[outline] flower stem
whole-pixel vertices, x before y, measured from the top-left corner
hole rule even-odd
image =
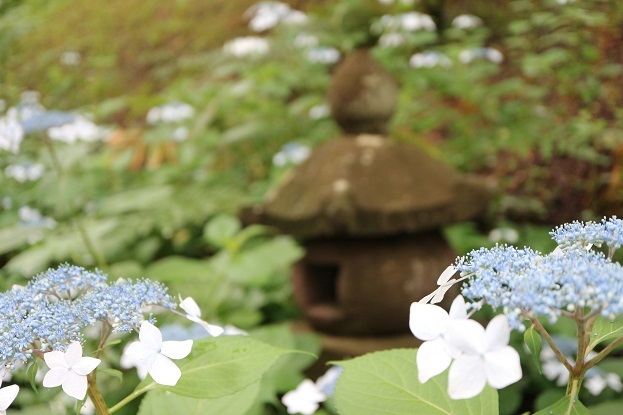
[[[111,414],[115,412],[120,409],[128,403],[150,390],[158,386],[154,381],[146,386],[133,392],[125,398],[110,408],[107,414]]]
[[[93,373],[87,376],[88,384],[87,393],[93,403],[95,407],[96,413],[99,415],[109,415],[110,413],[108,408],[97,386],[95,375],[95,371]]]
[[[623,336],[619,337],[609,344],[594,357],[590,360],[585,363],[584,367],[585,371],[589,370],[591,368],[601,361],[605,357],[613,350],[621,344],[623,343]]]
[[[559,360],[566,367],[569,372],[572,372],[574,368],[568,361],[562,352],[555,343],[550,335],[547,331],[538,320],[536,317],[528,317],[534,326],[544,338]]]
[[[105,269],[107,265],[106,261],[104,257],[96,248],[86,230],[81,220],[75,217],[74,223],[78,230],[85,245],[85,246],[95,261],[97,265],[100,269]]]

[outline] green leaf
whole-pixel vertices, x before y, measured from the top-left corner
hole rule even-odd
[[[613,321],[600,315],[598,315],[595,320],[590,337],[589,350],[592,350],[595,346],[603,341],[623,335],[623,316],[617,316]]]
[[[335,402],[340,415],[385,415],[389,414],[402,415],[425,414],[429,415],[448,414],[498,415],[498,395],[494,389],[487,387],[476,397],[466,400],[451,400],[447,395],[447,372],[435,377],[423,384],[418,381],[416,362],[417,349],[395,349],[365,355],[348,361],[334,363],[345,368],[337,384],[335,394]]]
[[[623,400],[615,400],[611,401],[605,402],[598,404],[589,407],[590,413],[593,415],[606,415],[619,414],[623,413]]]
[[[175,386],[163,386],[161,387],[176,394],[201,399],[215,398],[236,393],[251,384],[259,381],[262,377],[277,361],[282,355],[293,352],[272,346],[246,336],[223,336],[223,337],[203,339],[195,342],[191,353],[179,366],[183,375]],[[149,377],[137,386],[137,390],[147,387],[154,382]]]
[[[589,411],[580,401],[576,399],[572,402],[570,397],[564,397],[552,405],[542,410],[535,413],[534,415],[550,415],[554,414],[559,415],[592,415]]]
[[[168,284],[174,282],[191,282],[195,284],[205,276],[208,265],[206,261],[178,256],[169,256],[155,262],[145,269],[145,274],[149,277]]]
[[[148,392],[141,403],[138,415],[168,415],[173,414],[196,415],[244,415],[255,402],[259,389],[259,382],[256,382],[233,394],[211,399],[201,399],[193,398],[172,394],[170,392],[160,389]]]
[[[98,369],[97,373],[100,373],[108,375],[118,379],[120,383],[123,379],[123,374],[124,373],[119,370],[114,369],[110,368],[107,368],[103,369]]]
[[[27,377],[35,393],[38,393],[37,383],[36,376],[37,375],[38,367],[37,362],[34,362],[28,367],[27,372]]]
[[[220,214],[211,219],[206,226],[204,230],[204,238],[210,243],[220,248],[226,247],[228,243],[241,228],[240,221],[234,216],[226,214]]]
[[[529,349],[534,363],[539,373],[542,373],[541,366],[540,356],[540,352],[542,347],[542,340],[540,335],[532,325],[525,331],[524,336],[524,341]]]

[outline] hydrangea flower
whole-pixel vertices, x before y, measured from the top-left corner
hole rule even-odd
[[[64,353],[60,351],[52,351],[44,354],[43,357],[50,370],[45,376],[43,380],[43,385],[48,388],[62,386],[63,391],[70,396],[80,400],[85,398],[88,384],[87,377],[102,361],[95,358],[82,356],[82,346],[77,341],[69,345]]]
[[[163,105],[151,108],[148,112],[146,119],[149,124],[166,123],[176,123],[193,117],[195,113],[195,109],[190,105],[183,102],[173,102]]]
[[[249,27],[256,32],[262,32],[270,29],[281,23],[293,25],[306,23],[308,18],[303,12],[293,9],[287,4],[276,1],[261,1],[248,8],[244,15],[245,18],[249,19]]]
[[[458,271],[456,267],[451,265],[446,268],[438,278],[437,282],[438,288],[430,294],[422,298],[419,302],[422,303],[430,303],[434,304],[438,303],[442,301],[444,297],[446,292],[456,283],[460,281],[459,279],[451,279]]]
[[[506,316],[498,315],[491,320],[485,330],[479,323],[468,319],[456,323],[448,333],[445,339],[449,344],[461,352],[455,359],[450,368],[448,380],[448,394],[453,399],[467,399],[478,395],[484,388],[487,383],[494,388],[501,389],[521,379],[522,375],[519,354],[515,349],[508,345],[510,338],[510,329]]]
[[[440,52],[434,51],[426,51],[412,55],[409,61],[410,66],[414,68],[448,67],[452,66],[452,61],[444,54]]]
[[[457,296],[451,306],[449,313],[439,306],[417,302],[411,305],[409,322],[412,333],[419,339],[424,341],[418,350],[417,357],[418,376],[421,384],[444,371],[450,366],[453,357],[457,355],[458,351],[453,349],[446,341],[448,335],[452,330],[456,321],[467,319],[466,305],[462,296]]]
[[[282,402],[287,408],[288,414],[297,414],[310,415],[314,414],[319,407],[320,403],[326,400],[326,396],[322,393],[314,382],[309,379],[306,379],[300,383],[295,390],[287,392],[282,398]]]
[[[224,333],[224,329],[219,326],[210,324],[201,319],[201,312],[199,307],[195,301],[192,297],[188,297],[182,301],[180,296],[180,302],[179,306],[187,313],[186,318],[200,325],[213,337],[217,337]]]
[[[139,333],[139,341],[130,344],[125,353],[137,361],[140,365],[144,366],[156,383],[169,386],[174,386],[178,381],[181,376],[181,370],[169,359],[181,359],[185,357],[190,353],[193,342],[192,340],[180,341],[163,341],[161,333],[159,329],[147,321],[144,321],[141,325]]]
[[[461,62],[467,64],[480,59],[489,61],[498,64],[502,62],[504,58],[501,52],[496,49],[492,48],[474,48],[461,51],[458,57]]]
[[[469,14],[462,14],[457,16],[452,20],[451,25],[454,27],[461,29],[470,29],[482,26],[482,19],[476,16]]]
[[[6,411],[15,399],[19,391],[19,385],[11,385],[6,387],[0,388],[0,415],[6,415]]]
[[[91,272],[81,268],[65,264],[55,269],[51,269],[36,276],[24,287],[19,286],[0,295],[0,360],[12,371],[19,362],[25,363],[35,353],[44,353],[52,350],[64,352],[68,344],[83,341],[82,329],[103,321],[118,332],[128,331],[139,326],[145,318],[143,314],[148,306],[158,306],[170,309],[176,308],[164,285],[147,280],[125,281],[110,285],[106,281],[106,276],[99,271]]]
[[[623,245],[623,220],[614,216],[608,219],[604,218],[600,223],[594,222],[583,222],[577,221],[559,226],[549,233],[562,249],[567,249],[573,247],[585,247],[591,245],[601,246],[604,242],[609,247],[617,249]]]
[[[20,146],[24,136],[24,132],[18,121],[11,117],[6,116],[0,118],[0,148],[15,154],[19,153]]]
[[[238,58],[263,56],[269,52],[270,46],[267,40],[263,38],[255,36],[249,36],[245,37],[239,37],[229,41],[223,46],[223,52]]]
[[[73,122],[62,125],[63,126],[53,127],[48,129],[48,136],[54,140],[72,144],[78,141],[92,142],[97,141],[103,138],[105,134],[104,130],[89,120],[83,117],[77,117]]]

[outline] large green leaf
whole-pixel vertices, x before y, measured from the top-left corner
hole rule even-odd
[[[160,389],[148,392],[141,403],[138,415],[168,415],[172,414],[195,415],[244,415],[254,403],[258,394],[260,383],[256,382],[233,394],[211,399],[200,399],[187,397],[170,393],[170,392]]]
[[[615,400],[611,401],[605,402],[595,405],[589,407],[590,413],[593,415],[606,415],[619,414],[623,413],[623,400]]]
[[[335,401],[340,415],[386,415],[390,414],[399,415],[425,414],[430,415],[453,414],[498,415],[498,396],[494,389],[487,387],[476,397],[466,400],[451,400],[447,394],[447,373],[435,377],[423,384],[419,382],[416,364],[416,349],[395,349],[365,355],[351,360],[337,363],[345,369],[337,384],[335,395]]]
[[[542,410],[535,413],[534,415],[550,415],[554,414],[559,415],[589,415],[592,413],[577,399],[572,402],[570,397],[564,397],[552,405]]]
[[[194,343],[191,354],[179,366],[183,374],[175,386],[163,386],[161,387],[176,394],[201,399],[215,398],[233,394],[260,380],[265,373],[271,368],[282,355],[293,352],[288,350],[275,347],[246,336],[224,336],[216,338],[202,339]],[[147,388],[159,387],[149,378],[137,385],[137,390]]]
[[[207,241],[217,247],[221,248],[225,248],[229,242],[241,228],[241,223],[236,217],[226,214],[220,214],[211,219],[205,227],[204,230],[204,236]]]
[[[615,319],[611,320],[600,315],[598,315],[595,320],[591,334],[591,339],[589,344],[589,348],[592,349],[598,344],[606,340],[621,336],[623,335],[623,317],[618,315]]]

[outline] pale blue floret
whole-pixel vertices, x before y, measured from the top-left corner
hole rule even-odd
[[[147,306],[158,306],[171,309],[176,307],[172,297],[168,295],[165,285],[145,279],[136,281],[127,280],[108,285],[106,275],[99,271],[91,272],[79,267],[68,265],[63,265],[56,269],[51,269],[34,277],[25,287],[16,287],[0,295],[0,361],[10,367],[16,362],[26,362],[34,352],[46,352],[50,350],[64,351],[69,343],[76,341],[83,342],[81,330],[102,320],[111,325],[114,331],[121,332],[136,329],[145,318],[143,314]]]
[[[528,248],[520,249],[507,246],[497,246],[491,249],[479,249],[457,260],[457,268],[463,275],[474,274],[467,279],[462,291],[463,296],[473,301],[483,301],[496,309],[501,309],[508,317],[511,327],[522,330],[522,320],[528,316],[545,315],[553,322],[557,320],[563,310],[572,311],[579,307],[585,307],[608,318],[623,313],[623,266],[613,262],[601,253],[585,249],[588,244],[605,243],[613,247],[619,247],[623,241],[621,220],[613,218],[599,224],[574,222],[557,228],[551,234],[567,250],[554,252],[545,256]]]
[[[623,245],[623,221],[615,216],[609,219],[603,218],[600,223],[594,222],[581,222],[577,221],[559,226],[549,233],[558,244],[561,248],[576,247],[586,247],[591,244],[599,246],[605,243],[608,247],[619,248]]]

